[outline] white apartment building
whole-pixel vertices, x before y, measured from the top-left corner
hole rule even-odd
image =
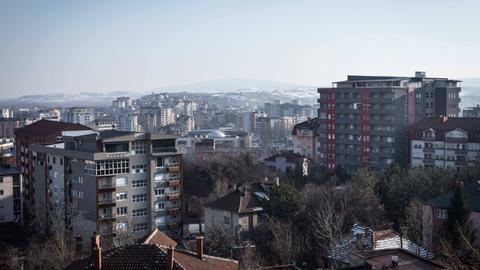
[[[480,118],[454,118],[441,117],[437,118],[427,118],[415,125],[412,130],[410,157],[412,167],[434,167],[459,170],[461,167],[473,165],[473,164],[480,154]]]

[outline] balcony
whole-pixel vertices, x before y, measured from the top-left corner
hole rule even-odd
[[[104,213],[100,214],[99,215],[99,220],[110,220],[115,219],[115,214],[113,213],[108,213],[102,214]]]
[[[108,205],[110,206],[114,206],[116,203],[116,198],[112,197],[107,197],[109,198],[99,198],[98,200],[98,204],[104,206]]]
[[[171,208],[167,210],[167,213],[170,215],[180,214],[181,208],[179,207],[173,207],[175,208]]]
[[[167,195],[167,198],[169,201],[176,200],[180,199],[180,192],[178,192],[176,193]]]
[[[168,183],[168,187],[171,187],[178,186],[182,183],[181,182],[178,178],[178,180],[169,180]]]
[[[169,153],[176,153],[176,147],[174,146],[170,147],[152,147],[152,154],[156,154]]]
[[[107,158],[121,158],[128,157],[130,156],[130,152],[107,152],[106,155]]]
[[[435,141],[435,137],[433,136],[423,136],[423,140],[426,141]]]
[[[467,150],[465,149],[455,149],[455,153],[459,155],[467,155]]]
[[[178,165],[176,166],[171,166],[167,167],[167,171],[168,173],[172,173],[179,172],[180,171],[180,167]]]
[[[98,189],[104,192],[107,191],[112,191],[115,189],[116,185],[115,180],[113,179],[107,179],[103,178],[98,180]]]
[[[436,150],[432,147],[424,147],[423,150],[423,152],[430,153],[434,153],[435,151]]]
[[[434,163],[434,159],[432,158],[423,158],[423,162],[424,164],[428,164],[433,165]]]

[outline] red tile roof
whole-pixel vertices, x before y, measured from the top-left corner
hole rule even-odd
[[[14,131],[16,135],[36,137],[46,137],[52,134],[63,131],[84,130],[91,130],[91,128],[84,126],[80,124],[63,122],[54,121],[46,120],[42,119],[29,125]]]
[[[234,260],[218,257],[206,255],[203,256],[203,260],[198,258],[196,253],[176,248],[174,254],[174,260],[183,268],[188,270],[192,269],[199,270],[238,270],[238,262]],[[166,248],[170,246],[174,248],[178,246],[176,242],[163,233],[157,229],[156,229],[150,233],[143,242],[143,244],[154,244],[158,246],[163,250],[166,251]]]
[[[142,244],[153,244],[165,247],[170,247],[175,248],[179,244],[157,229],[154,229],[145,239]]]

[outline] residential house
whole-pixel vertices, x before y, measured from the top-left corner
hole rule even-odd
[[[317,158],[317,149],[318,145],[317,141],[318,137],[317,131],[318,125],[318,118],[313,118],[297,124],[293,128],[292,132],[293,148],[293,152],[300,155],[313,159]]]
[[[283,173],[294,172],[299,167],[302,171],[302,175],[308,175],[308,165],[309,159],[306,157],[293,152],[283,152],[277,153],[263,160],[264,163],[267,167],[276,172]]]
[[[432,199],[423,206],[422,216],[423,230],[423,237],[425,245],[430,247],[437,248],[439,243],[439,237],[441,236],[444,225],[448,217],[448,209],[450,205],[451,198],[453,197],[453,191],[451,191]],[[480,233],[480,180],[479,182],[466,184],[463,187],[467,206],[471,212],[470,218],[476,230]],[[476,243],[480,245],[480,238],[477,238]],[[456,184],[463,185],[462,183],[458,183]]]

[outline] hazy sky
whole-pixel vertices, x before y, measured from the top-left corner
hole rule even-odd
[[[413,75],[414,70],[426,70],[428,75],[460,78],[480,76],[480,1],[400,1],[359,1],[260,1],[229,1],[225,0],[211,1],[43,1],[0,0],[0,91],[2,98],[27,94],[63,91],[132,90],[145,91],[155,88],[223,78],[247,78],[264,79],[310,85],[325,85],[329,82],[342,79],[349,74]]]

